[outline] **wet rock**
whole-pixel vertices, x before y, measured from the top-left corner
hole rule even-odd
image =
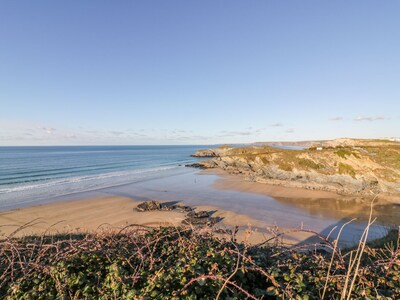
[[[189,217],[183,221],[184,223],[194,225],[204,225],[211,226],[219,222],[220,220],[220,218],[215,217],[201,218],[197,218]]]
[[[176,206],[174,205],[161,205],[161,210],[164,211],[171,211],[176,209]]]
[[[210,213],[206,211],[200,211],[198,212],[192,211],[187,214],[187,216],[190,218],[206,218],[210,217]]]
[[[185,165],[185,167],[189,167],[203,169],[207,169],[207,168],[204,164],[200,163],[192,163],[194,164],[189,164]]]
[[[189,212],[193,211],[193,208],[189,206],[179,205],[174,205],[175,208],[174,209],[180,212]]]
[[[179,212],[190,212],[194,209],[189,206],[181,205],[162,205],[161,208],[161,210],[166,211],[170,211],[175,210]]]
[[[136,210],[140,212],[149,211],[161,210],[161,204],[157,201],[146,201],[148,202],[143,202],[138,205],[136,209]]]
[[[205,160],[207,161],[202,161],[198,162],[188,165],[186,165],[186,167],[190,167],[202,169],[210,169],[219,167],[217,161],[211,160]]]

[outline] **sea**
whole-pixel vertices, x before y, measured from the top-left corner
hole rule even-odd
[[[21,207],[63,196],[102,189],[169,175],[185,171],[185,165],[193,163],[198,159],[190,157],[195,151],[207,147],[214,147],[216,146],[200,146],[53,146],[23,147],[0,147],[0,210],[17,207]]]

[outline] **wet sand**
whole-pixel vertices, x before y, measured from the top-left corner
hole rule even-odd
[[[239,176],[232,175],[222,170],[206,170],[205,173],[210,172],[218,174],[220,178],[214,181],[213,188],[220,190],[244,192],[245,193],[254,193],[274,198],[281,203],[296,207],[312,215],[320,215],[334,219],[349,218],[356,218],[364,220],[368,219],[371,207],[373,196],[367,198],[365,197],[342,195],[332,192],[280,186],[262,183],[247,181]],[[374,201],[373,208],[373,215],[379,215],[380,219],[384,219],[389,224],[400,224],[400,216],[399,205],[393,202],[393,198],[388,198],[387,195],[378,195]]]

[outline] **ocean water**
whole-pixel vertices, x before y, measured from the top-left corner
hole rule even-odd
[[[151,178],[162,177],[172,173],[184,172],[184,164],[194,163],[197,159],[189,156],[197,150],[208,146],[71,146],[37,147],[0,147],[0,210],[32,204],[48,199],[63,196],[131,183]]]

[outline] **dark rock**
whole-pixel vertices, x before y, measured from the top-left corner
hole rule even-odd
[[[138,205],[136,209],[140,212],[148,211],[161,210],[161,204],[157,201],[146,201],[148,202],[143,202]]]
[[[204,225],[211,226],[215,224],[220,221],[220,218],[215,217],[211,217],[209,218],[188,218],[183,221],[184,223],[194,225]]]
[[[208,218],[210,215],[210,213],[206,211],[194,212],[196,211],[192,211],[187,214],[187,216],[190,218]]]
[[[161,210],[166,211],[171,211],[175,209],[176,209],[176,205],[162,205],[161,208]]]
[[[161,210],[168,211],[177,210],[175,211],[184,212],[190,212],[194,209],[190,207],[189,206],[179,205],[172,205],[166,206],[168,205],[162,205],[161,208]]]
[[[157,210],[164,211],[171,211],[175,210],[181,212],[192,212],[193,210],[194,209],[189,206],[181,205],[174,205],[162,204],[157,201],[146,201],[148,202],[143,202],[138,205],[136,209],[141,212],[146,211],[153,211]]]
[[[192,164],[188,164],[184,166],[186,167],[190,167],[194,168],[207,169],[207,168],[204,164],[198,163],[194,163]]]
[[[174,205],[175,208],[174,209],[181,212],[189,212],[193,211],[193,208],[189,207],[191,206],[178,205]]]

